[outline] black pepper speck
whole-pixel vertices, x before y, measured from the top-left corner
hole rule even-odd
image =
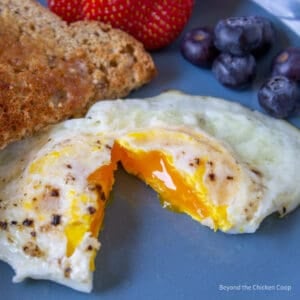
[[[22,224],[25,226],[29,226],[28,227],[32,226],[34,222],[33,221],[32,219],[25,219]]]
[[[95,213],[96,211],[96,209],[94,207],[90,206],[86,209],[88,209],[89,214],[91,214],[91,215]]]
[[[101,192],[100,195],[100,199],[103,201],[107,200],[106,199],[105,193],[103,192]]]
[[[217,180],[216,179],[216,175],[213,173],[211,173],[208,175],[210,180],[213,181]]]
[[[59,193],[60,194],[58,189],[52,189],[50,195],[53,197],[59,197]]]
[[[88,251],[92,251],[93,250],[93,246],[91,245],[89,245],[86,250]]]
[[[52,216],[51,224],[55,226],[59,225],[61,222],[61,216],[56,214]]]
[[[2,230],[6,230],[8,226],[7,222],[5,221],[0,221],[0,227]]]

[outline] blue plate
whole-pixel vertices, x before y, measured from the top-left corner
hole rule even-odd
[[[19,284],[11,284],[13,271],[7,264],[0,263],[1,279],[0,283],[1,299],[32,299],[36,298],[45,300],[56,299],[74,300],[83,299],[205,299],[300,299],[300,284],[299,280],[300,260],[300,209],[281,219],[276,215],[267,218],[255,234],[235,235],[227,235],[219,232],[215,233],[184,215],[175,213],[162,209],[155,193],[138,180],[126,174],[122,171],[118,171],[113,192],[113,201],[106,211],[105,226],[100,237],[103,246],[97,257],[93,292],[89,296],[51,282],[28,280]],[[154,95],[169,89],[179,89],[189,93],[215,96],[238,102],[254,109],[260,109],[257,103],[256,92],[263,79],[268,76],[271,58],[280,49],[288,45],[299,45],[300,39],[288,29],[276,18],[249,1],[235,0],[202,0],[197,2],[192,18],[185,30],[200,25],[212,25],[222,17],[257,14],[269,17],[277,30],[276,42],[270,53],[259,62],[258,76],[252,87],[244,91],[235,91],[225,88],[216,82],[210,71],[198,69],[185,61],[179,53],[179,40],[166,49],[153,54],[160,75],[151,83],[132,94],[131,97],[145,97]],[[300,119],[295,117],[289,121],[300,128]]]

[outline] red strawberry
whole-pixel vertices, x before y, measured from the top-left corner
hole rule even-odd
[[[144,44],[147,49],[158,49],[168,45],[181,33],[191,14],[193,4],[193,0],[171,0],[163,1],[157,0],[155,1],[147,0],[137,2],[136,8],[133,12],[134,14],[132,18],[134,22],[134,27],[131,33],[133,35]],[[145,2],[145,5],[144,5],[140,2]]]
[[[83,19],[82,10],[82,0],[48,0],[48,6],[50,9],[52,11],[61,17],[61,18],[70,23],[71,22],[77,21]]]
[[[161,48],[169,44],[179,35],[189,18],[194,4],[194,0],[72,0],[48,0],[48,5],[51,10],[56,13],[68,22],[71,22],[83,19],[94,20],[98,20],[110,24],[114,27],[122,29],[126,31],[142,42],[147,50],[153,50]]]
[[[83,4],[83,14],[85,19],[92,20],[98,20],[107,23],[111,24],[115,28],[125,29],[127,28],[126,24],[128,21],[132,12],[132,7],[137,0],[82,0]]]
[[[161,48],[169,44],[179,35],[189,18],[193,7],[194,0],[82,0],[83,6],[83,14],[86,19],[91,19],[98,20],[109,23],[114,27],[125,30],[143,43],[146,49],[153,50]]]

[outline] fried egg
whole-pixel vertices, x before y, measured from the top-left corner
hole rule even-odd
[[[169,92],[153,98],[110,101],[102,101],[94,105],[84,119],[69,120],[54,126],[34,137],[13,144],[0,153],[0,258],[10,264],[16,273],[13,281],[18,282],[27,277],[52,280],[78,290],[87,292],[91,290],[95,256],[100,246],[97,237],[102,225],[106,203],[114,182],[114,172],[120,163],[128,173],[135,175],[155,190],[164,207],[190,215],[193,219],[210,228],[230,233],[251,233],[256,231],[265,217],[277,211],[283,216],[296,208],[300,201],[300,179],[298,154],[300,147],[300,134],[298,129],[283,121],[274,119],[231,102],[214,98],[188,95],[176,92]]]
[[[13,144],[0,153],[0,258],[10,264],[16,272],[13,281],[18,282],[27,277],[38,279],[49,279],[81,291],[88,292],[92,289],[92,273],[94,269],[94,260],[96,253],[100,246],[97,238],[103,219],[104,208],[113,182],[113,167],[110,161],[110,146],[114,141],[101,134],[92,134],[88,132],[80,134],[72,130],[57,126],[51,130],[29,139]],[[84,128],[85,120],[78,120]]]
[[[299,169],[300,131],[288,123],[248,109],[237,103],[209,97],[192,96],[173,91],[143,101],[137,100],[121,100],[114,102],[101,102],[94,105],[86,116],[90,121],[99,122],[99,131],[113,131],[117,136],[113,147],[112,156],[114,160],[119,160],[127,171],[141,178],[157,192],[164,206],[189,214],[192,218],[213,229],[231,233],[250,233],[255,232],[265,217],[277,211],[283,216],[297,207],[300,201],[300,174]]]

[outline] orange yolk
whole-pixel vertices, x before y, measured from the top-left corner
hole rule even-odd
[[[112,151],[112,156],[114,161],[120,161],[127,172],[137,176],[153,188],[159,195],[162,201],[166,204],[173,210],[186,213],[196,220],[201,221],[208,217],[214,221],[214,228],[229,229],[231,226],[227,220],[226,206],[215,206],[211,203],[207,189],[203,182],[203,177],[205,173],[205,162],[199,165],[193,177],[192,178],[184,174],[179,172],[173,164],[171,156],[163,152],[154,150],[150,151],[134,150],[128,149],[116,142]]]
[[[95,171],[88,177],[89,184],[96,187],[98,194],[98,204],[95,212],[91,215],[77,216],[76,221],[71,224],[69,230],[66,231],[68,238],[68,254],[72,254],[86,232],[91,232],[94,237],[97,237],[103,222],[105,206],[114,182],[114,172],[117,167],[117,163],[121,162],[126,171],[138,177],[153,188],[159,195],[165,206],[173,210],[186,213],[199,222],[208,218],[212,221],[211,224],[215,230],[220,228],[225,231],[229,229],[231,225],[227,217],[227,206],[223,205],[216,206],[212,202],[210,198],[209,192],[204,182],[206,170],[206,161],[203,157],[192,174],[188,174],[182,171],[178,170],[174,164],[172,156],[166,152],[158,150],[145,151],[125,144],[117,140],[113,146],[111,154],[111,164],[102,166]],[[94,270],[94,255],[91,260],[91,270]]]
[[[72,218],[72,222],[66,226],[65,231],[67,238],[67,256],[71,256],[82,239],[86,232],[91,232],[93,237],[97,238],[101,227],[103,223],[105,206],[111,190],[114,180],[113,174],[115,169],[115,164],[111,163],[109,165],[105,165],[99,168],[91,174],[89,175],[88,180],[89,184],[96,189],[98,196],[97,207],[92,209],[83,215],[78,214],[78,200],[74,201],[71,211]],[[90,263],[90,269],[93,270],[95,269],[94,262],[96,251],[93,252]],[[84,201],[87,199],[79,199],[80,200]]]
[[[114,181],[113,173],[116,168],[116,164],[112,163],[111,164],[103,166],[99,168],[88,177],[88,181],[89,183],[97,186],[98,190],[98,208],[92,220],[90,229],[94,237],[97,237],[100,229],[102,225],[104,217],[104,211],[106,203],[106,199],[108,199],[111,190],[113,185]]]
[[[105,206],[114,182],[114,178],[113,175],[116,168],[116,164],[112,163],[111,164],[102,166],[94,172],[88,177],[88,183],[98,186],[98,208],[95,213],[90,225],[90,229],[93,236],[94,236],[96,239],[103,223]],[[91,259],[90,268],[92,271],[95,270],[95,263],[94,263],[96,252],[95,252]]]

